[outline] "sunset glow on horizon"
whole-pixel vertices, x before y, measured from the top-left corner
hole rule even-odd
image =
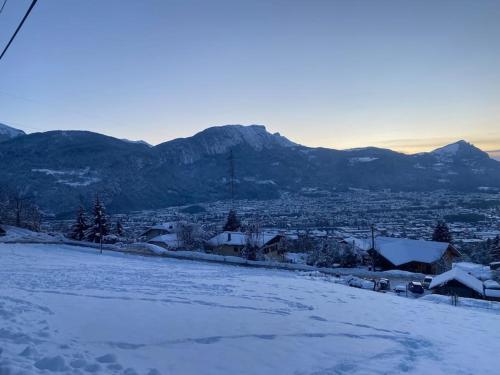
[[[156,144],[179,137],[190,136],[210,126],[229,124],[264,124],[270,132],[277,132],[300,144],[340,149],[373,146],[409,153],[428,151],[463,139],[488,152],[493,157],[500,157],[500,1],[425,1],[411,2],[389,1],[159,1],[97,1],[65,2],[48,0],[39,2],[12,48],[0,63],[0,122],[30,132],[64,129],[83,129],[122,138],[139,139]],[[0,44],[4,44],[29,4],[29,0],[21,0],[5,5],[0,26]]]

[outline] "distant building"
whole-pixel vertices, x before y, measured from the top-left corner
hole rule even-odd
[[[149,228],[140,235],[139,240],[141,242],[147,242],[164,248],[169,250],[188,249],[198,244],[198,240],[205,234],[198,224],[193,224],[183,221],[177,221],[175,222],[169,222],[155,225]]]
[[[283,246],[284,236],[276,233],[258,233],[250,235],[242,232],[225,231],[213,237],[205,242],[210,251],[215,254],[227,256],[240,256],[243,250],[247,246],[255,246],[264,257],[266,260],[283,261],[285,259]]]
[[[164,248],[168,250],[175,250],[184,247],[184,241],[180,238],[181,236],[177,233],[168,233],[154,237],[147,242]]]
[[[397,269],[426,274],[439,274],[451,269],[453,260],[462,255],[452,244],[441,242],[388,237],[376,237],[374,249],[373,248],[371,239],[358,239],[350,238],[345,240],[347,244],[351,243],[360,252],[366,251],[370,256],[375,258],[375,266],[384,270]]]
[[[181,222],[168,222],[166,223],[158,224],[154,225],[143,232],[138,238],[143,242],[147,242],[152,239],[159,236],[167,234],[176,233],[182,224]]]

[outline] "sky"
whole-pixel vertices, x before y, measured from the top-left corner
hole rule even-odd
[[[178,0],[39,0],[8,52],[0,62],[0,122],[31,132],[61,129],[85,129],[121,138],[142,139],[154,144],[179,137],[189,136],[210,126],[228,124],[264,124],[270,132],[278,132],[301,144],[343,149],[371,145],[410,153],[430,150],[464,138],[500,159],[500,1],[478,0],[361,1],[355,0],[270,0],[206,1]],[[8,0],[0,17],[0,46],[4,46],[29,6],[30,0]]]

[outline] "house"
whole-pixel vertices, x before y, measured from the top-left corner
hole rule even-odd
[[[139,237],[142,242],[147,242],[152,239],[159,236],[167,234],[176,233],[182,224],[181,222],[168,222],[166,223],[158,224],[154,225],[143,232]]]
[[[184,243],[183,241],[178,234],[179,233],[169,233],[161,235],[160,235],[153,238],[146,242],[148,243],[156,245],[164,248],[168,250],[175,250],[184,247]]]
[[[245,234],[241,232],[228,231],[224,231],[206,241],[207,247],[215,254],[227,256],[239,256],[241,252],[247,243]]]
[[[284,253],[283,244],[284,236],[280,234],[269,232],[249,234],[241,232],[225,231],[208,240],[206,243],[211,252],[215,254],[227,256],[240,256],[241,253],[246,246],[255,246],[262,254],[266,260],[283,261],[284,259]]]
[[[205,234],[203,230],[199,225],[186,222],[187,221],[178,221],[174,222],[169,222],[155,225],[149,228],[140,235],[139,241],[153,244],[169,250],[186,249],[191,249],[199,245],[199,241],[203,238]]]
[[[461,256],[460,252],[451,244],[442,242],[409,239],[388,237],[375,237],[375,248],[373,248],[371,239],[348,239],[348,243],[353,243],[357,249],[368,252],[371,256],[375,258],[375,266],[384,270],[397,269],[427,274],[438,274],[451,269],[454,258]]]
[[[455,295],[460,297],[475,298],[484,298],[484,285],[482,281],[462,270],[458,268],[454,268],[440,275],[435,276],[429,286],[429,290],[432,290],[433,293],[445,295]]]

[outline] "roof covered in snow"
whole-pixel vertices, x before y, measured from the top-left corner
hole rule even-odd
[[[458,268],[453,268],[453,269],[442,274],[435,276],[429,286],[429,290],[443,285],[450,281],[455,280],[475,291],[482,295],[483,293],[483,282],[471,275]]]
[[[388,237],[375,237],[375,250],[386,259],[396,266],[402,265],[411,262],[433,263],[441,258],[450,245],[457,256],[461,255],[453,246],[448,243],[441,242]],[[344,240],[349,243],[354,243],[356,247],[366,251],[372,248],[372,243],[371,239],[359,239],[350,237]]]
[[[154,230],[158,230],[163,231],[166,233],[174,233],[178,231],[186,222],[182,221],[175,221],[173,222],[168,222],[157,224],[154,225],[145,230],[141,235],[142,236],[146,235],[149,231]]]
[[[170,234],[166,234],[155,237],[148,241],[150,243],[161,243],[168,246],[169,247],[175,248],[183,245],[182,239],[178,238],[177,233],[168,233]]]
[[[231,246],[243,246],[250,242],[254,245],[261,247],[265,245],[279,235],[275,233],[266,233],[266,232],[255,234],[250,237],[248,234],[241,232],[235,232],[225,231],[213,237],[206,242],[212,246],[228,245]]]

